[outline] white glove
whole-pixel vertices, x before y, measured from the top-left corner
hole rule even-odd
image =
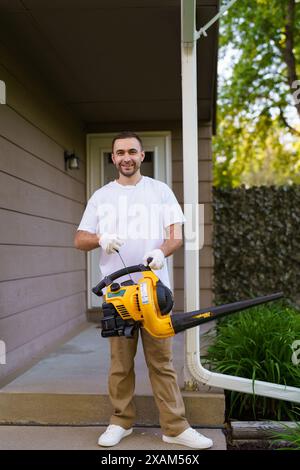
[[[99,244],[105,251],[107,254],[111,254],[116,252],[124,243],[116,234],[102,233],[104,234],[100,235]]]
[[[163,254],[162,250],[158,249],[155,249],[151,251],[146,253],[143,259],[144,264],[146,265],[148,264],[147,260],[148,258],[152,258],[152,260],[149,265],[150,268],[155,270],[159,270],[160,269],[164,266],[165,258],[164,254]]]

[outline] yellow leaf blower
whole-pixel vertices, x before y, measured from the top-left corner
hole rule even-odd
[[[104,278],[92,291],[98,296],[104,295],[102,289],[107,288],[104,296],[105,300],[102,306],[103,313],[101,337],[122,336],[133,337],[135,331],[139,326],[144,328],[153,336],[159,338],[167,338],[185,330],[235,312],[238,312],[247,308],[284,297],[281,292],[253,299],[198,310],[192,312],[171,314],[174,302],[171,290],[163,284],[149,266],[145,266],[141,264],[119,270]],[[125,275],[138,272],[143,274],[136,284],[132,279],[119,283],[113,281]]]

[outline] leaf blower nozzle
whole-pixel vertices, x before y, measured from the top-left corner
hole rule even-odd
[[[139,326],[146,329],[153,336],[159,338],[166,338],[188,329],[230,314],[261,304],[278,299],[283,297],[283,293],[279,292],[269,295],[213,307],[206,308],[190,312],[171,314],[174,303],[172,291],[162,283],[150,267],[141,264],[124,268],[105,277],[92,291],[98,296],[103,296],[103,288],[107,289],[104,295],[105,300],[102,306],[103,315],[102,324],[102,337],[121,336],[133,337],[134,333]],[[141,277],[136,283],[131,279],[130,273],[140,273]],[[130,275],[130,280],[115,282],[119,277]],[[148,258],[147,263],[152,262]]]

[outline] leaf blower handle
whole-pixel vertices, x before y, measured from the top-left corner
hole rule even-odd
[[[106,287],[112,283],[114,281],[120,277],[124,276],[128,274],[146,271],[150,271],[152,269],[148,266],[144,266],[143,264],[141,264],[137,265],[131,266],[127,268],[123,268],[107,276],[103,279],[93,288],[92,287],[92,292],[96,295],[100,297],[103,295],[102,289]]]

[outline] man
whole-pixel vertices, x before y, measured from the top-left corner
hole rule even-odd
[[[124,267],[117,252],[121,254],[126,266],[147,263],[147,259],[151,256],[150,266],[164,284],[170,287],[169,278],[165,258],[173,254],[182,244],[182,226],[184,219],[182,211],[173,193],[167,185],[159,181],[143,176],[139,171],[145,155],[140,137],[132,132],[123,132],[114,138],[112,144],[112,160],[119,174],[118,179],[104,186],[95,192],[88,202],[75,238],[75,248],[87,251],[100,247],[100,266],[102,277]],[[153,337],[141,327],[140,332],[146,361],[155,401],[159,411],[160,424],[163,432],[163,442],[185,445],[197,449],[212,447],[212,441],[190,427],[185,417],[185,410],[172,361],[172,338],[158,339]],[[109,337],[111,352],[111,364],[109,378],[109,395],[114,410],[107,431],[100,436],[98,443],[101,446],[114,446],[123,438],[131,434],[135,416],[133,400],[135,383],[134,364],[139,332],[137,331],[134,338],[118,337]],[[133,274],[137,279],[141,274]]]

